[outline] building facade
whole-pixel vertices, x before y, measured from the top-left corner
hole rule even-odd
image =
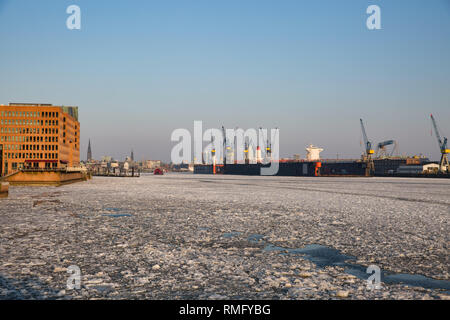
[[[145,169],[149,169],[153,170],[157,168],[161,167],[161,161],[159,160],[145,160],[143,163],[143,168]]]
[[[45,169],[78,166],[80,161],[80,124],[78,120],[78,107],[54,106],[50,104],[33,104],[11,103],[7,105],[0,105],[0,172],[2,176],[24,168],[33,169]]]

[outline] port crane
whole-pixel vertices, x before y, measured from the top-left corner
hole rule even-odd
[[[392,156],[397,149],[397,142],[394,140],[388,140],[378,143],[377,148],[376,157],[379,158],[392,157]],[[393,145],[393,148],[389,154],[386,148],[386,147],[392,145]]]
[[[362,132],[365,146],[365,152],[363,156],[363,161],[367,162],[366,163],[366,176],[371,176],[374,171],[374,164],[372,156],[373,156],[374,152],[372,148],[372,143],[368,140],[366,132],[363,121],[364,120],[360,119],[361,127]]]
[[[244,158],[245,164],[249,164],[250,159],[249,158],[249,143],[247,138],[244,143]]]
[[[443,172],[448,172],[449,170],[449,165],[448,156],[447,156],[450,152],[450,150],[447,145],[447,139],[445,136],[442,140],[436,121],[431,113],[431,118],[432,122],[435,132],[436,138],[437,138],[440,149],[441,154],[440,167],[440,171]]]
[[[223,142],[223,163],[225,167],[227,163],[227,160],[228,150],[231,148],[227,146],[227,144],[226,131],[224,127],[225,126],[222,126]]]
[[[269,162],[272,162],[272,138],[269,142],[269,137],[270,133],[267,134],[266,152],[266,157]],[[277,135],[279,130],[277,126],[275,129],[275,134],[274,138]]]

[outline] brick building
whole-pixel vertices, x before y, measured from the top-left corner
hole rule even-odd
[[[78,166],[80,161],[80,125],[78,121],[78,107],[54,106],[50,104],[37,104],[11,103],[7,105],[0,105],[0,172],[2,176],[23,168],[32,168],[36,169],[70,167]]]

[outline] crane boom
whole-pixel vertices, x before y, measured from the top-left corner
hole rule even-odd
[[[363,121],[364,120],[360,119],[361,127],[364,141],[366,154],[373,154],[374,152],[374,150],[372,148],[372,144],[368,139],[364,125]]]
[[[386,141],[380,142],[378,145],[378,149],[385,147],[389,145],[393,145],[394,144],[394,140],[388,140]]]
[[[434,128],[435,132],[438,142],[441,154],[440,167],[440,171],[444,173],[449,171],[449,163],[447,155],[450,153],[450,149],[448,149],[447,144],[447,139],[445,136],[442,140],[436,121],[431,113],[431,118]]]
[[[445,136],[443,141],[442,139],[435,120],[432,114],[431,113],[431,118],[434,128],[435,132],[441,152],[446,150],[447,148],[447,138],[445,138]]]

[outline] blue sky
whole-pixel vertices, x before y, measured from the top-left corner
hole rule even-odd
[[[435,115],[444,134],[450,136],[450,0],[399,0],[391,1],[369,0],[318,1],[286,0],[256,0],[130,1],[0,0],[0,103],[19,102],[37,102],[80,106],[82,159],[86,157],[87,141],[91,139],[95,158],[108,154],[123,160],[133,147],[137,159],[147,158],[169,160],[171,147],[170,134],[176,128],[193,129],[193,120],[203,120],[205,127],[280,127],[281,156],[305,155],[305,146],[310,143],[324,147],[324,157],[359,157],[362,151],[359,117],[365,120],[369,137],[374,143],[388,139],[397,139],[402,154],[423,154],[437,160],[439,156],[437,143],[431,135],[430,112]],[[366,9],[371,3],[381,6],[382,30],[369,31],[366,27]],[[70,31],[66,27],[66,8],[73,3],[81,7],[82,29]]]

